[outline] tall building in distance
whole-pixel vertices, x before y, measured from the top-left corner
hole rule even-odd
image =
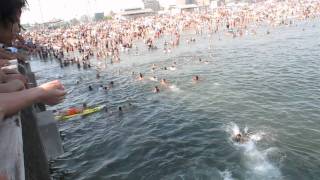
[[[146,9],[151,9],[156,12],[160,10],[160,4],[158,0],[143,0],[145,10]]]

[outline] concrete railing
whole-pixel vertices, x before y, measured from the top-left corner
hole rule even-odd
[[[23,110],[18,115],[2,120],[0,118],[0,180],[50,180],[48,159],[54,158],[63,153],[60,136],[59,135],[53,115],[50,111],[45,112],[46,109],[44,104],[36,104]],[[34,74],[31,70],[29,63],[21,63],[16,66],[20,73],[25,75],[29,80],[31,87],[35,87],[37,85]]]
[[[0,168],[0,180],[25,180],[24,155],[23,150],[22,129],[20,116],[17,115],[10,118],[5,119],[0,121],[0,163],[1,161]]]

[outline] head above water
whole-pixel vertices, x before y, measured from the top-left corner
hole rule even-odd
[[[83,103],[82,106],[85,110],[87,107],[87,103]]]
[[[158,86],[155,86],[154,91],[156,93],[160,92],[160,88],[159,90]]]

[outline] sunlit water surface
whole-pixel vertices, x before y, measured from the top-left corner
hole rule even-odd
[[[37,60],[31,62],[40,83],[59,78],[65,85],[68,95],[64,103],[50,109],[65,109],[71,106],[80,106],[84,101],[91,105],[104,104],[108,106],[109,112],[100,112],[84,118],[76,118],[59,124],[60,129],[65,136],[63,142],[66,153],[55,161],[54,165],[59,169],[68,171],[67,179],[137,179],[142,180],[169,179],[237,179],[260,180],[269,179],[298,180],[319,179],[320,174],[320,23],[314,21],[301,23],[295,26],[270,29],[271,34],[267,36],[264,29],[257,34],[235,39],[221,35],[221,40],[217,37],[187,35],[183,36],[181,45],[169,54],[163,54],[163,38],[159,43],[160,50],[148,52],[140,45],[140,55],[135,55],[135,51],[121,57],[121,64],[108,65],[107,69],[103,71],[101,79],[97,80],[95,70],[78,70],[75,66],[61,69],[55,61],[41,62]],[[239,131],[252,133],[249,142],[242,144],[234,143],[230,137]],[[159,82],[148,80],[150,76],[167,79],[171,85],[167,88],[160,86]],[[114,88],[107,92],[97,90],[100,84],[106,84],[111,81],[115,82]],[[152,72],[151,67],[154,62],[159,67],[170,66],[176,61],[176,70],[163,70],[159,68]],[[136,76],[132,76],[132,71],[144,73],[145,80],[137,81]],[[196,43],[186,45],[186,38],[196,37]],[[160,93],[155,95],[152,91],[155,84],[160,87]],[[200,82],[192,83],[193,75],[199,75]],[[88,85],[93,85],[94,91],[88,92]],[[119,114],[116,109],[123,106],[123,113]],[[81,83],[76,85],[79,78]]]

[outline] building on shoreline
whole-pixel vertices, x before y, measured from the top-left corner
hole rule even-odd
[[[135,18],[147,16],[153,15],[156,13],[151,9],[147,9],[137,8],[134,8],[130,9],[125,9],[121,12],[118,15],[125,18],[129,19],[133,19]]]
[[[194,0],[176,0],[176,4],[177,6],[181,6],[191,4],[196,4],[196,1]]]
[[[151,9],[156,12],[160,10],[160,4],[158,0],[143,0],[144,5],[144,9]]]

